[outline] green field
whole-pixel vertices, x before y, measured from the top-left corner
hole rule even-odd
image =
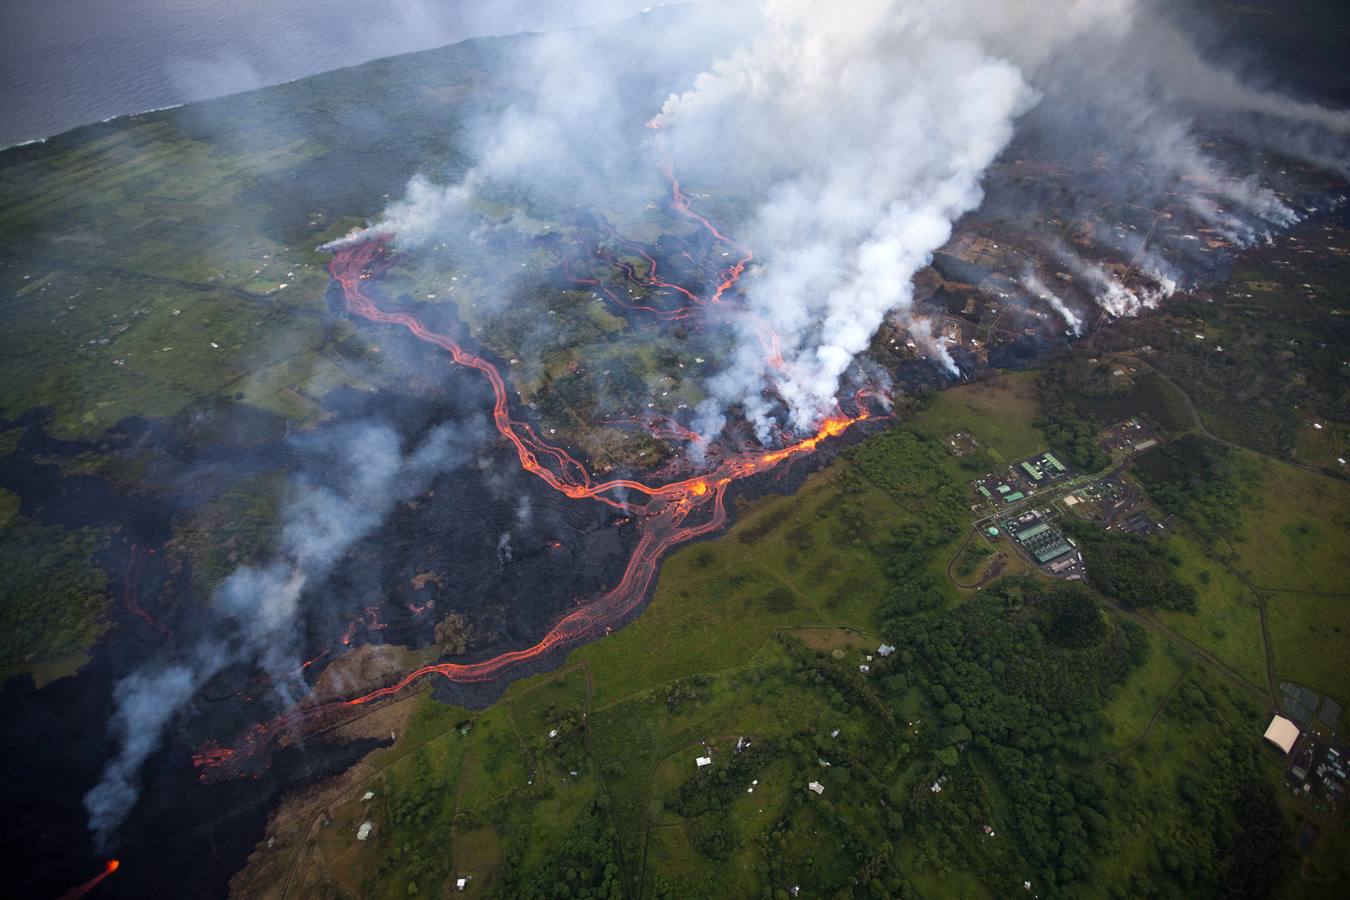
[[[1291,593],[1270,593],[1268,602],[1271,638],[1274,647],[1277,675],[1282,679],[1292,679],[1340,700],[1350,696],[1350,671],[1346,664],[1346,644],[1350,629],[1350,596],[1314,596]]]
[[[1251,484],[1243,487],[1256,496],[1243,511],[1241,527],[1235,538],[1239,567],[1262,589],[1347,593],[1350,577],[1350,484],[1309,472],[1249,453],[1247,460],[1257,473]]]
[[[1006,464],[1046,449],[1045,438],[1032,422],[1039,414],[1035,372],[1021,372],[957,387],[937,393],[914,425],[939,441],[961,431],[971,433],[994,462]]]
[[[868,872],[853,896],[1007,896],[1027,874],[1046,896],[1105,896],[1111,884],[1180,897],[1209,894],[1238,878],[1266,879],[1290,868],[1285,849],[1257,851],[1249,868],[1231,868],[1214,841],[1272,841],[1233,799],[1255,791],[1252,810],[1270,810],[1277,759],[1260,747],[1261,714],[1247,685],[1229,683],[1166,639],[1069,601],[1073,590],[1008,579],[954,606],[955,590],[938,577],[964,534],[961,466],[932,435],[969,425],[938,408],[853,448],[790,497],[768,496],[744,507],[726,535],[671,554],[648,610],[633,625],[573,653],[562,671],[519,682],[487,713],[452,710],[423,698],[411,729],[394,748],[373,755],[391,799],[373,821],[383,848],[404,848],[379,866],[334,866],[352,850],[335,844],[322,850],[328,871],[353,892],[388,897],[438,893],[453,875],[471,874],[470,896],[601,895],[618,881],[628,897],[776,896],[791,883],[828,893]],[[1173,575],[1198,591],[1200,613],[1150,613],[1263,686],[1264,657],[1251,593],[1191,540],[1176,533],[1167,542]],[[1087,853],[1062,870],[1039,868],[1038,808],[1048,803],[1068,818],[1048,828]],[[1005,756],[1006,726],[1042,748],[1030,766]],[[1024,708],[1055,716],[1053,728],[998,722]],[[866,660],[884,638],[902,649],[890,660]],[[440,856],[419,848],[429,824],[441,836]],[[1020,456],[1034,438],[1029,433],[1003,450]],[[430,796],[429,819],[406,818]],[[976,437],[997,443],[998,424]],[[707,752],[714,764],[701,770],[693,760]],[[825,786],[820,797],[805,788],[813,779]]]
[[[1168,552],[1181,561],[1175,572],[1178,578],[1195,589],[1198,601],[1198,612],[1194,614],[1159,609],[1151,613],[1161,622],[1231,666],[1252,685],[1260,687],[1266,684],[1266,663],[1257,596],[1237,578],[1231,574],[1196,542],[1183,534],[1174,532],[1167,542]]]

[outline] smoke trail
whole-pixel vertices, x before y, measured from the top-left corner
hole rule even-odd
[[[266,567],[242,566],[225,580],[213,596],[210,635],[186,651],[181,662],[148,666],[120,680],[114,687],[111,729],[121,747],[105,768],[101,781],[84,796],[91,831],[102,846],[130,811],[139,796],[139,772],[150,755],[157,750],[171,721],[205,683],[231,665],[254,665],[269,673],[287,703],[295,687],[287,677],[297,669],[296,637],[303,614],[301,601],[306,587],[320,585],[344,552],[383,523],[397,503],[423,491],[432,478],[465,462],[483,438],[482,422],[469,426],[439,425],[405,456],[398,435],[387,425],[356,424],[339,427],[301,442],[313,473],[300,476],[293,484],[283,512],[278,558]]]
[[[1063,318],[1066,324],[1074,335],[1080,335],[1083,330],[1083,323],[1081,317],[1076,313],[1057,295],[1046,286],[1037,276],[1034,272],[1028,272],[1021,278],[1021,284],[1034,296],[1046,303]]]
[[[954,377],[960,377],[961,372],[947,347],[934,333],[932,319],[924,316],[912,316],[908,323],[908,332],[912,340],[931,357],[935,359],[946,372]]]

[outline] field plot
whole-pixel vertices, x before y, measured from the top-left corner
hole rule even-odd
[[[1195,614],[1158,609],[1150,613],[1170,628],[1209,651],[1239,672],[1251,685],[1266,686],[1266,663],[1257,596],[1187,536],[1174,532],[1167,540],[1168,553],[1181,561],[1173,570],[1178,579],[1196,590],[1198,608]]]
[[[1241,530],[1237,536],[1238,565],[1261,588],[1271,590],[1346,593],[1350,584],[1350,485],[1261,457],[1245,454],[1258,475],[1250,488],[1256,499],[1243,510]]]
[[[935,396],[928,407],[917,419],[916,426],[936,438],[943,439],[960,432],[972,435],[996,463],[1005,464],[1045,449],[1044,437],[1031,423],[1039,414],[1034,371],[999,376],[983,381],[946,390]]]

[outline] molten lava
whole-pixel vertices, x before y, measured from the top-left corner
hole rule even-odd
[[[77,900],[87,895],[101,882],[120,868],[120,861],[116,859],[109,859],[101,873],[83,884],[62,895],[61,900]]]
[[[193,758],[206,779],[215,769],[229,770],[261,749],[284,730],[345,708],[361,707],[397,695],[416,682],[433,675],[457,682],[484,682],[553,651],[575,646],[609,633],[637,609],[653,583],[661,559],[673,547],[721,529],[727,521],[726,493],[733,482],[769,471],[788,459],[813,452],[821,443],[872,416],[860,393],[854,414],[840,411],[826,419],[813,435],[776,449],[735,450],[711,447],[705,455],[708,471],[658,486],[627,478],[598,481],[567,450],[544,441],[530,424],[512,418],[505,380],[496,366],[450,337],[432,330],[412,312],[383,310],[366,292],[367,283],[381,276],[396,260],[386,245],[388,235],[339,248],[330,264],[330,272],[342,290],[347,312],[373,322],[403,328],[419,339],[448,353],[455,364],[480,372],[493,393],[492,418],[499,435],[513,447],[520,466],[569,499],[601,501],[624,514],[615,524],[636,521],[639,540],[617,585],[564,616],[536,644],[473,663],[437,663],[414,670],[395,683],[352,699],[296,708],[267,723],[256,725],[235,749],[208,743]],[[707,219],[693,211],[668,162],[663,168],[672,185],[672,208],[696,222],[718,243],[737,249],[740,258],[728,269],[717,271],[717,288],[706,299],[658,279],[652,257],[646,276],[640,278],[631,266],[617,263],[630,281],[643,286],[669,288],[698,305],[717,302],[738,280],[753,256],[749,250],[722,235]],[[650,422],[655,432],[707,442],[667,418]],[[365,610],[368,628],[382,628],[372,608]],[[352,622],[340,640],[349,645],[360,619]],[[776,357],[776,335],[766,340]],[[667,309],[662,317],[677,317]]]

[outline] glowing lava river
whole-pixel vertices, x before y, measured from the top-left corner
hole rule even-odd
[[[601,637],[634,613],[648,595],[663,557],[673,547],[721,529],[727,522],[726,496],[732,483],[772,470],[781,463],[814,452],[824,441],[873,416],[860,395],[853,413],[837,410],[822,421],[815,433],[802,439],[786,438],[782,447],[733,450],[708,447],[705,472],[656,486],[630,477],[597,482],[580,462],[564,449],[544,441],[530,424],[512,417],[506,381],[495,365],[448,336],[430,329],[414,312],[382,310],[366,288],[394,264],[398,256],[387,247],[391,236],[376,236],[338,248],[328,269],[342,293],[347,313],[375,323],[405,329],[415,337],[449,354],[455,364],[479,372],[487,382],[493,395],[492,419],[499,435],[513,447],[520,466],[569,499],[604,503],[632,518],[639,536],[617,585],[559,619],[537,643],[473,663],[441,662],[414,669],[396,682],[354,698],[293,708],[269,722],[257,724],[235,748],[208,743],[193,758],[205,781],[238,773],[240,764],[292,728],[398,695],[410,686],[433,675],[461,684],[497,680],[510,670],[548,654]],[[749,251],[724,237],[707,220],[691,211],[672,176],[675,210],[698,221],[717,242],[741,250],[740,258],[714,278],[716,286],[706,302],[717,302],[734,285],[751,257]],[[669,286],[702,306],[703,300],[686,289]],[[675,427],[669,422],[653,426],[655,434]]]

